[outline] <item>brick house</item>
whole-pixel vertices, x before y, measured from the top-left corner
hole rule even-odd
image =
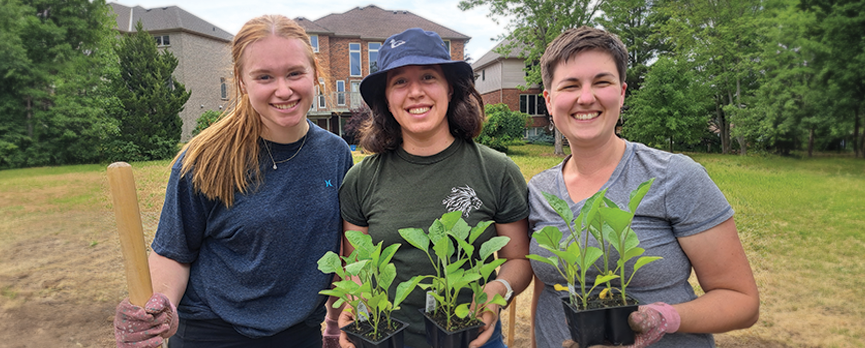
[[[159,49],[170,51],[179,61],[173,76],[192,92],[180,115],[183,121],[181,141],[188,141],[199,117],[206,110],[221,111],[228,102],[231,74],[230,42],[234,38],[232,34],[176,6],[147,9],[140,6],[131,7],[115,3],[109,3],[116,16],[117,30],[122,34],[134,33],[136,24],[140,20],[145,30],[153,36]]]
[[[390,36],[411,28],[417,27],[438,33],[449,47],[453,60],[464,60],[464,46],[471,38],[462,34],[407,11],[382,9],[374,5],[363,7],[357,7],[346,12],[331,14],[313,21],[302,17],[294,19],[309,33],[318,59],[324,69],[329,72],[329,77],[320,79],[319,95],[307,116],[320,126],[342,136],[345,124],[351,116],[350,110],[362,106],[363,102],[359,90],[361,79],[378,69],[375,64],[380,46]]]
[[[475,86],[482,96],[486,105],[504,103],[513,111],[520,111],[530,115],[532,120],[531,126],[526,129],[525,136],[528,137],[542,134],[549,125],[549,120],[546,114],[546,108],[540,85],[533,85],[524,91],[517,88],[516,86],[525,85],[526,67],[525,59],[519,58],[521,47],[513,48],[505,57],[495,52],[495,50],[507,44],[507,40],[499,44],[472,64],[476,78]]]

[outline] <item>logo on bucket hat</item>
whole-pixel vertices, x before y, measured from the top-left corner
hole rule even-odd
[[[454,69],[458,75],[464,75],[473,80],[473,72],[471,66],[464,61],[457,61],[451,60],[451,56],[441,38],[437,33],[417,28],[412,28],[389,37],[379,51],[377,64],[380,69],[363,79],[360,86],[362,97],[370,104],[371,99],[383,94],[388,71],[401,67],[411,65],[439,65],[447,69]]]

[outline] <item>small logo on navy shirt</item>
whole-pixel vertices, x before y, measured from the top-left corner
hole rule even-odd
[[[324,180],[325,184],[325,187],[334,187],[332,183],[331,184],[331,180]]]

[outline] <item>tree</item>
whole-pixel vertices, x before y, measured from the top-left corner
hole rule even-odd
[[[197,135],[202,131],[218,121],[222,115],[221,112],[213,110],[206,110],[196,121],[196,127],[192,130],[191,134],[193,137]]]
[[[530,119],[529,115],[518,111],[511,111],[506,104],[500,103],[491,105],[485,107],[487,117],[480,135],[475,139],[480,143],[501,152],[507,152],[507,144],[516,140],[522,139],[527,125]]]
[[[731,138],[736,135],[741,154],[745,154],[747,139],[743,134],[733,134],[739,130],[730,128],[750,105],[746,103],[748,96],[753,96],[757,87],[758,63],[757,55],[764,41],[758,19],[762,14],[763,6],[762,1],[740,0],[733,0],[721,2],[710,2],[695,0],[669,0],[664,2],[663,13],[669,17],[662,28],[662,34],[667,36],[677,59],[693,61],[700,76],[712,88],[715,107],[715,116],[712,120],[713,125],[719,130],[723,153],[729,153],[732,149]]]
[[[351,116],[344,126],[344,134],[343,139],[350,144],[358,144],[360,136],[360,131],[367,121],[371,119],[371,109],[365,104],[360,105],[362,106],[350,110]]]
[[[117,49],[120,66],[118,78],[113,81],[113,87],[124,109],[115,116],[120,122],[120,135],[113,144],[124,161],[172,158],[176,154],[181,135],[182,120],[179,115],[190,95],[183,85],[171,75],[179,62],[170,51],[158,52],[154,38],[142,26],[140,20],[136,25],[136,32],[122,39]]]
[[[105,154],[101,144],[110,136],[115,125],[105,112],[113,99],[105,86],[116,66],[111,46],[114,39],[109,8],[104,1],[72,0],[9,0],[0,2],[0,131],[0,168],[96,162]]]
[[[630,103],[631,107],[623,128],[623,136],[631,140],[642,142],[649,145],[667,145],[669,151],[674,152],[674,143],[693,145],[699,143],[707,132],[710,95],[708,89],[703,86],[690,66],[667,57],[662,57],[652,65],[641,89],[633,92]]]
[[[537,84],[542,84],[540,69],[538,63],[548,44],[560,34],[566,30],[584,25],[591,25],[600,8],[607,0],[553,0],[549,1],[497,0],[460,0],[459,8],[463,11],[482,6],[487,6],[491,9],[488,17],[497,22],[502,18],[510,18],[510,23],[506,26],[510,33],[502,36],[506,43],[500,46],[496,52],[504,55],[510,52],[515,48],[522,48],[520,58],[524,59],[527,64],[526,86]],[[560,156],[564,155],[561,133],[556,129],[556,138],[555,153]]]

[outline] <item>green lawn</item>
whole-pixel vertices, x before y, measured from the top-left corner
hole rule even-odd
[[[761,292],[761,320],[753,328],[720,336],[719,343],[734,342],[736,347],[865,347],[865,307],[862,299],[865,294],[865,168],[865,160],[846,157],[827,157],[799,159],[770,156],[749,156],[689,154],[703,164],[736,211],[736,222]],[[15,321],[13,310],[39,311],[37,305],[61,294],[64,301],[87,303],[94,301],[110,310],[124,295],[125,288],[105,175],[105,164],[0,171],[0,313]],[[146,238],[150,239],[155,230],[168,176],[168,161],[133,163]],[[520,166],[526,179],[560,162],[562,158],[552,155],[552,146],[523,145],[511,147],[509,155]],[[52,279],[35,282],[36,274],[57,275],[57,286]],[[110,324],[99,322],[99,330],[109,330]],[[94,316],[101,319],[108,315],[100,312]]]

